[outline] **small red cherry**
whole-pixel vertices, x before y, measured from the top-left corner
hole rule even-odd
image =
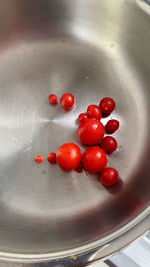
[[[83,171],[83,167],[80,163],[75,170],[77,171],[75,172],[81,173]]]
[[[103,184],[107,186],[110,186],[116,184],[118,181],[119,175],[116,169],[108,167],[106,168],[102,171],[100,175],[100,179]]]
[[[79,114],[78,119],[80,123],[88,119],[88,115],[84,113],[80,113],[82,114]]]
[[[117,120],[111,119],[113,120],[109,120],[106,125],[106,130],[107,128],[108,133],[114,133],[119,127],[119,121]]]
[[[101,142],[100,147],[104,149],[107,154],[109,154],[116,150],[117,148],[117,142],[115,138],[111,136],[107,136],[103,138]]]
[[[42,163],[43,161],[43,159],[41,155],[37,155],[35,158],[35,162],[38,163]]]
[[[100,108],[96,105],[92,104],[94,105],[89,105],[87,109],[87,113],[89,118],[94,118],[98,120],[100,120],[102,116],[102,114]]]
[[[50,94],[52,95],[49,95],[48,99],[49,99],[50,104],[57,104],[57,96],[54,94]]]
[[[104,114],[110,114],[115,108],[115,103],[113,99],[108,97],[107,97],[105,98],[104,98],[101,100],[99,105],[101,110]]]
[[[68,93],[64,94],[61,98],[60,103],[64,109],[70,109],[74,106],[75,102],[75,98],[72,94]]]
[[[56,162],[56,153],[52,152],[48,154],[47,159],[51,164],[55,164]]]

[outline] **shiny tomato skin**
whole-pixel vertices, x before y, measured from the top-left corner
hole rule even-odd
[[[101,110],[104,114],[110,114],[115,108],[115,102],[112,98],[106,97],[101,100],[99,105]]]
[[[35,158],[35,162],[38,163],[42,163],[43,161],[43,159],[41,155],[37,155]]]
[[[92,104],[93,105],[89,105],[87,109],[87,113],[89,118],[94,118],[98,120],[100,120],[102,116],[101,110],[100,110],[99,106]]]
[[[49,162],[49,163],[54,164],[56,163],[56,153],[52,152],[48,154],[47,159]]]
[[[80,123],[88,119],[88,115],[85,113],[81,113],[80,115],[79,113],[78,119]]]
[[[54,94],[50,94],[52,95],[49,95],[48,99],[49,99],[50,104],[57,104],[57,96]]]
[[[105,130],[103,124],[99,121],[95,119],[91,118],[89,118],[81,123],[78,128],[78,135],[82,143],[88,145],[94,145],[98,144],[103,137],[105,132]]]
[[[57,151],[56,156],[56,160],[60,168],[67,171],[71,170],[76,169],[76,168],[79,164],[81,159],[81,151],[79,147],[76,144],[72,143],[66,143],[59,147],[59,149]]]
[[[66,93],[61,97],[60,102],[60,103],[64,109],[70,109],[74,106],[75,102],[75,98],[72,94],[68,93]]]
[[[97,146],[93,146],[89,148],[83,153],[81,160],[83,166],[86,171],[93,173],[97,173],[101,171],[105,168],[107,164],[107,160],[108,160],[106,152],[104,150]]]
[[[117,142],[115,138],[111,136],[108,136],[104,137],[101,141],[100,147],[105,150],[106,153],[109,154],[116,150],[117,148]]]
[[[107,186],[110,186],[116,184],[118,181],[119,175],[116,169],[108,167],[106,168],[102,171],[100,175],[100,179],[103,184]]]
[[[113,120],[109,120],[106,125],[106,128],[107,132],[112,134],[113,133],[117,130],[118,130],[119,126],[119,121],[117,120],[111,119]]]

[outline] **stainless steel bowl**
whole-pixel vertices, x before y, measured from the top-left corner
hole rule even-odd
[[[62,261],[71,262],[89,261],[104,257],[126,245],[131,241],[148,230],[150,222],[149,210],[150,196],[150,31],[150,6],[142,1],[106,0],[6,0],[0,0],[0,147],[0,259],[35,262],[50,260],[56,263],[59,257]],[[106,188],[98,181],[97,175],[78,174],[74,172],[65,173],[56,166],[52,166],[45,160],[43,164],[37,165],[34,161],[35,154],[42,154],[45,158],[50,151],[56,151],[60,144],[70,141],[80,145],[76,132],[77,128],[76,118],[80,112],[84,112],[89,104],[98,102],[103,96],[109,96],[114,98],[117,104],[116,111],[108,118],[103,119],[104,124],[111,118],[118,118],[120,122],[120,130],[113,135],[118,139],[119,146],[118,151],[113,153],[109,159],[109,165],[118,169],[120,174],[120,181],[116,187]],[[68,112],[64,112],[59,105],[55,107],[48,104],[48,95],[52,92],[56,93],[60,98],[63,93],[70,92],[76,96],[76,107]]]

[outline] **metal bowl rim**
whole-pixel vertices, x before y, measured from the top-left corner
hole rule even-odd
[[[129,243],[134,241],[141,236],[150,229],[144,226],[146,225],[150,225],[150,205],[148,205],[141,213],[128,223],[123,226],[119,229],[112,233],[101,239],[79,247],[61,252],[55,253],[30,254],[13,253],[3,252],[5,251],[0,251],[0,260],[12,262],[36,263],[37,263],[49,261],[54,261],[60,259],[65,259],[69,258],[70,260],[71,255],[75,255],[77,259],[82,258],[91,253],[94,254],[99,250],[103,250],[109,243],[109,247],[111,247],[111,243],[118,239],[119,242],[115,245],[115,248],[111,249],[107,249],[107,253],[102,256],[102,258],[106,258],[111,255],[123,248],[127,246]],[[131,240],[125,240],[124,236],[125,236],[128,231],[133,234],[132,235]],[[140,222],[140,233],[139,230],[137,232],[137,226]],[[120,246],[118,243],[122,244],[124,244]],[[92,255],[91,257],[92,261],[93,259]],[[94,260],[98,260],[99,259],[94,259]]]

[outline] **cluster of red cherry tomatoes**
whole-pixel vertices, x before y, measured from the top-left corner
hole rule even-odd
[[[115,103],[112,98],[106,97],[101,100],[99,106],[95,105],[89,105],[87,109],[87,113],[81,113],[78,117],[79,125],[77,133],[80,140],[84,145],[90,146],[82,155],[80,148],[76,144],[72,143],[67,143],[60,146],[56,153],[52,152],[48,154],[47,159],[51,164],[55,164],[57,162],[60,168],[66,171],[76,170],[79,173],[83,171],[83,169],[91,173],[99,173],[101,182],[105,185],[112,185],[117,183],[119,176],[118,172],[114,168],[106,167],[108,160],[108,155],[117,149],[117,142],[115,138],[109,135],[104,137],[105,133],[105,130],[110,134],[114,133],[119,127],[119,121],[114,119],[108,121],[105,127],[104,126],[101,121],[100,121],[103,115],[109,115],[115,108]],[[60,103],[64,109],[71,109],[75,103],[75,99],[73,95],[69,93],[65,93],[60,99]],[[49,100],[50,104],[57,104],[57,96],[53,94],[49,96]],[[43,160],[39,154],[35,159],[36,163],[41,163]]]

